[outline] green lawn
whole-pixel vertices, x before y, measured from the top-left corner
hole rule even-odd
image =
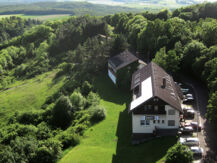
[[[43,21],[52,20],[58,20],[65,19],[70,17],[70,15],[66,14],[49,15],[31,15],[17,14],[14,14],[10,15],[0,15],[0,19],[3,18],[14,16],[16,16],[28,19],[30,18],[31,19],[35,19]]]
[[[101,104],[106,108],[107,112],[107,116],[105,120],[88,129],[85,133],[80,145],[79,145],[64,153],[64,157],[58,162],[63,163],[126,163],[135,163],[148,162],[146,163],[159,162],[163,159],[169,147],[176,143],[176,138],[162,138],[151,141],[140,145],[134,146],[131,145],[131,117],[128,113],[126,108],[127,104],[130,100],[130,96],[129,93],[125,93],[115,87],[109,79],[105,76],[101,76],[96,80],[95,84],[98,92],[102,99]]]
[[[53,84],[53,79],[56,73],[54,70],[53,72],[49,72],[32,79],[23,81],[17,81],[12,85],[8,87],[12,89],[5,90],[7,91],[0,92],[0,122],[1,126],[2,124],[8,117],[12,115],[17,111],[19,112],[31,110],[39,110],[45,101],[47,97],[51,95],[55,92],[56,92],[58,88],[60,88],[63,84],[64,79],[61,80],[57,83]]]

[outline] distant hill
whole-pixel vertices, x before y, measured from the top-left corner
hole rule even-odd
[[[99,4],[94,4],[86,2],[60,2],[62,3],[56,2],[41,2],[37,3],[26,4],[8,5],[4,5],[0,7],[0,15],[22,14],[29,15],[47,15],[62,14],[79,15],[83,15],[87,14],[91,15],[102,16],[110,14],[112,14],[120,12],[133,12],[133,13],[143,11],[140,9],[133,8],[127,7],[115,6],[111,6]],[[33,0],[31,1],[35,1],[37,0]]]
[[[167,9],[174,10],[178,8],[196,4],[204,2],[205,0],[104,0],[47,0],[0,0],[0,14],[21,14],[34,15],[59,14],[82,15],[87,14],[94,15],[98,15],[102,16],[119,12],[141,12],[142,10],[151,11],[157,12],[162,9]],[[213,2],[217,0],[207,0],[205,2]]]
[[[83,1],[96,3],[105,4],[111,3],[116,4],[112,2],[125,3],[147,3],[152,4],[163,3],[167,3],[168,5],[172,3],[174,4],[174,3],[183,5],[194,4],[201,3],[206,1],[207,2],[213,2],[217,0],[159,0],[161,1],[157,0],[102,0],[104,1],[96,0],[1,0],[0,4],[10,4],[29,3],[46,2],[59,2],[76,1]]]

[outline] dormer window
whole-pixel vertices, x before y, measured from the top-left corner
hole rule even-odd
[[[159,99],[155,97],[153,100],[155,101],[153,102],[157,102],[158,100]]]

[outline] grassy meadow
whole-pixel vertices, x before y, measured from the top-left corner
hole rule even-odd
[[[101,76],[95,81],[95,85],[99,94],[102,98],[101,103],[107,110],[107,116],[105,120],[99,123],[88,129],[85,133],[80,145],[79,145],[64,152],[64,156],[58,163],[121,163],[129,162],[127,163],[140,163],[141,161],[149,163],[158,162],[162,162],[169,147],[176,143],[176,139],[174,137],[160,138],[140,145],[134,146],[131,145],[131,117],[127,110],[127,104],[131,98],[130,94],[122,91],[116,88],[107,76]]]
[[[5,121],[8,118],[13,115],[16,111],[19,112],[39,110],[44,103],[47,97],[51,95],[55,92],[62,86],[64,82],[64,78],[59,81],[58,83],[54,83],[53,79],[55,76],[56,72],[54,70],[53,72],[49,72],[32,79],[28,80],[15,82],[13,85],[9,86],[9,89],[5,91],[0,92],[0,124],[2,125]]]

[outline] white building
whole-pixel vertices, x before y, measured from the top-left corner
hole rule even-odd
[[[138,58],[130,52],[127,50],[125,50],[125,51],[113,57],[108,60],[108,75],[110,79],[111,79],[114,84],[117,84],[118,72],[120,72],[121,69],[128,67],[129,69],[134,66],[133,65],[134,63],[138,63]]]
[[[165,136],[168,135],[176,135],[180,124],[180,114],[182,111],[181,104],[181,100],[179,96],[179,88],[173,80],[173,78],[169,75],[160,67],[156,63],[151,62],[151,63],[141,69],[137,71],[133,74],[132,79],[131,88],[133,92],[133,100],[130,105],[129,111],[132,115],[132,129],[133,137],[137,137],[159,135]]]

